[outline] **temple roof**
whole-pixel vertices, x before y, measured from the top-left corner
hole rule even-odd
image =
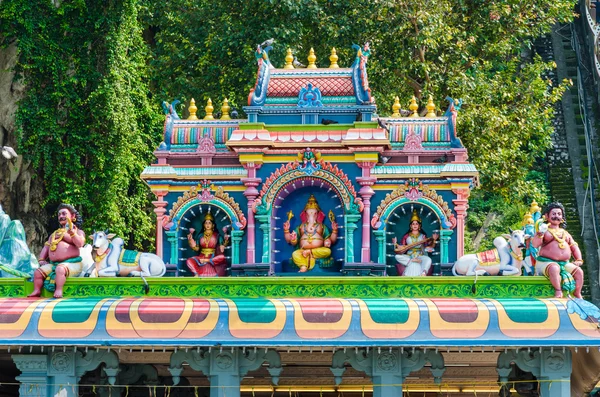
[[[340,69],[272,69],[267,91],[267,104],[271,104],[275,105],[285,103],[285,101],[273,101],[269,102],[269,98],[285,98],[289,99],[289,103],[296,105],[300,91],[310,83],[314,86],[319,88],[322,95],[322,101],[328,102],[333,105],[340,104],[349,104],[351,105],[356,103],[354,87],[352,81],[352,69],[348,68]],[[330,100],[326,100],[329,96]]]
[[[113,298],[99,298],[38,300],[9,298],[0,300],[0,343],[4,345],[50,345],[109,346],[150,345],[179,346],[250,345],[273,346],[300,345],[307,346],[450,346],[579,346],[600,346],[600,331],[595,323],[584,320],[569,307],[569,301],[565,299],[331,299],[322,298],[302,299],[283,299]]]

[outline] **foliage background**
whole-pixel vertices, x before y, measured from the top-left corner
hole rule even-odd
[[[209,97],[217,109],[226,96],[240,111],[255,80],[256,67],[253,54],[256,44],[273,37],[276,41],[271,58],[276,67],[282,67],[288,46],[303,64],[312,46],[318,57],[317,64],[326,67],[332,46],[337,49],[340,66],[349,66],[354,56],[350,44],[370,41],[373,50],[369,63],[369,80],[382,116],[388,114],[394,97],[399,96],[405,109],[414,94],[423,106],[430,95],[439,107],[446,108],[446,96],[465,100],[459,116],[459,135],[481,173],[482,191],[474,197],[490,205],[472,205],[476,217],[492,210],[503,213],[524,211],[524,204],[534,199],[543,204],[548,195],[535,170],[551,141],[553,106],[566,86],[554,87],[545,74],[555,66],[545,63],[531,51],[533,39],[549,32],[554,23],[572,20],[574,0],[502,0],[493,2],[476,0],[402,0],[369,2],[358,0],[199,0],[175,0],[164,2],[150,0],[58,1],[3,0],[0,4],[0,41],[5,45],[16,41],[19,51],[18,75],[28,90],[18,109],[19,150],[34,163],[45,183],[47,208],[50,213],[59,201],[68,201],[83,209],[88,229],[108,228],[129,238],[130,245],[138,247],[150,244],[153,232],[149,191],[138,179],[143,167],[152,161],[152,152],[161,140],[162,115],[158,104],[164,100],[195,98],[200,110]],[[508,216],[501,227],[514,221]]]

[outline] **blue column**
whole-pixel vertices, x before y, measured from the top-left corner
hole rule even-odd
[[[240,380],[248,371],[257,370],[265,361],[270,364],[267,369],[271,375],[273,383],[277,384],[282,369],[279,354],[273,350],[243,350],[239,348],[227,348],[225,349],[195,349],[187,351],[180,350],[172,353],[169,369],[173,377],[173,384],[176,385],[180,382],[180,378],[183,371],[183,363],[187,362],[192,369],[204,373],[210,379],[210,397],[240,397]]]
[[[20,396],[28,397],[32,396],[52,397],[64,389],[69,397],[75,397],[79,395],[78,383],[82,375],[89,371],[95,370],[102,362],[106,364],[104,370],[108,377],[110,384],[115,384],[115,380],[119,370],[118,356],[113,352],[109,352],[105,350],[97,352],[92,351],[84,355],[81,351],[69,351],[51,352],[47,354],[17,354],[12,356],[13,360],[22,374],[16,378],[22,383],[20,390]]]
[[[501,383],[508,383],[512,363],[516,364],[521,370],[532,373],[540,382],[540,389],[541,397],[566,397],[571,395],[570,390],[570,380],[572,368],[572,361],[570,349],[555,348],[545,348],[531,351],[523,350],[517,352],[516,350],[508,350],[500,354],[498,358],[497,369]]]
[[[11,356],[16,365],[17,369],[21,371],[21,375],[15,378],[21,383],[19,390],[19,396],[24,397],[48,397],[47,355],[32,355],[16,354]]]
[[[431,364],[431,369],[436,384],[440,384],[442,376],[445,370],[444,361],[442,355],[433,351],[425,352],[419,349],[408,351],[402,351],[398,348],[388,349],[381,349],[376,347],[372,350],[362,349],[350,349],[337,351],[333,356],[331,371],[333,372],[336,384],[340,385],[345,368],[344,363],[349,363],[356,370],[363,371],[372,378],[373,386],[373,397],[402,396],[402,385],[406,377],[412,372],[422,369],[427,361]]]

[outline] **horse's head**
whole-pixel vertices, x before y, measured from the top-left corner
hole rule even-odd
[[[94,250],[95,249],[105,249],[109,244],[111,239],[115,237],[115,233],[108,233],[108,230],[104,231],[95,231],[92,235],[91,237]]]

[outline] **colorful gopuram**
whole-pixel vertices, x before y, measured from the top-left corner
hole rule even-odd
[[[538,207],[523,230],[500,238],[489,271],[481,270],[484,255],[460,277],[452,266],[464,258],[465,222],[470,191],[478,186],[478,171],[469,159],[456,127],[461,101],[446,97],[447,110],[441,111],[432,98],[406,101],[409,109],[403,110],[397,97],[390,117],[380,117],[368,81],[369,43],[353,47],[357,54],[350,67],[341,68],[334,48],[329,56],[329,67],[320,67],[311,48],[306,68],[295,68],[289,49],[284,67],[275,69],[268,56],[272,46],[258,46],[254,58],[257,64],[256,82],[242,111],[248,118],[235,118],[228,102],[214,104],[209,98],[202,113],[192,98],[184,119],[179,116],[175,102],[165,104],[164,140],[154,152],[157,160],[140,175],[156,197],[156,255],[111,252],[123,244],[104,232],[93,233],[92,262],[83,261],[82,277],[66,274],[61,300],[44,290],[41,298],[25,298],[35,287],[24,277],[0,278],[0,352],[19,372],[20,396],[91,395],[116,396],[286,396],[291,395],[402,396],[403,391],[427,396],[510,395],[570,396],[594,387],[600,365],[599,309],[582,299],[560,298],[546,276],[521,275],[522,267],[533,268],[525,259],[525,240],[535,236],[545,245]],[[62,229],[49,236],[50,245],[57,245],[77,232],[65,221]],[[120,272],[123,266],[134,266],[143,277],[95,277]]]

